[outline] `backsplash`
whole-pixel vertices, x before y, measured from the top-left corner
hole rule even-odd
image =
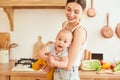
[[[4,9],[0,8],[0,32],[10,32],[11,38],[11,43],[14,42],[18,44],[19,46],[15,48],[11,49],[11,59],[19,59],[24,57],[31,58],[33,53],[33,46],[37,40],[38,36],[42,36],[43,42],[45,43],[50,40],[54,41],[55,37],[57,33],[61,28],[62,26],[62,22],[66,20],[65,19],[64,9],[15,9],[14,14],[14,31],[12,32],[10,31],[9,22],[6,13],[2,10]],[[119,2],[120,4],[120,0],[94,0],[94,7],[96,11],[96,16],[91,18],[86,15],[86,14],[82,16],[81,25],[83,25],[86,29],[88,33],[87,47],[85,47],[93,53],[103,53],[103,58],[104,60],[113,62],[113,58],[119,57],[120,55],[120,40],[115,33],[115,28],[118,23],[120,23],[120,11],[117,9],[120,7]],[[110,14],[110,16],[109,23],[114,32],[114,34],[112,38],[108,39],[103,38],[100,33],[101,28],[105,25],[106,25],[106,13],[109,12]],[[87,0],[87,8],[86,10],[90,8],[90,0]]]

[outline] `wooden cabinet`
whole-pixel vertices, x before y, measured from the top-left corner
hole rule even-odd
[[[82,79],[84,78],[80,79],[81,80],[120,80],[120,79],[113,79],[107,78],[109,79],[102,78],[98,78],[100,79],[96,78],[92,79],[94,78],[89,79],[91,78],[86,78]]]
[[[17,60],[13,60],[8,63],[0,63],[0,80],[47,80],[46,73],[42,71],[11,71],[11,70],[14,65],[16,61]]]
[[[9,76],[0,76],[0,80],[9,80]]]
[[[104,79],[100,79],[88,78],[83,78],[80,80],[106,80]]]
[[[46,77],[41,77],[43,78],[39,77],[31,77],[27,76],[29,77],[25,76],[26,77],[22,76],[23,77],[19,76],[12,76],[11,75],[10,80],[47,80]]]
[[[65,4],[66,0],[0,0],[0,7],[11,7],[9,6],[16,7],[22,7],[29,6],[27,7],[32,6],[56,6],[54,7],[59,6],[65,6]]]
[[[95,71],[79,71],[80,76],[80,80],[120,80],[120,71],[115,73],[101,73],[99,74]],[[103,72],[107,70],[102,70]]]
[[[83,80],[94,80],[92,79],[80,79]]]

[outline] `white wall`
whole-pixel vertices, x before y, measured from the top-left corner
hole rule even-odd
[[[10,32],[11,36],[11,43],[15,42],[16,43],[20,46],[12,49],[11,50],[11,59],[18,59],[22,57],[28,57],[28,58],[32,57],[32,51],[34,43],[36,42],[39,35],[43,36],[42,37],[43,42],[47,42],[49,40],[54,40],[55,37],[57,33],[61,28],[61,25],[64,20],[65,20],[64,9],[15,9],[14,14],[14,32],[12,32],[10,31],[9,22],[5,12],[4,12],[2,8],[0,8],[0,31],[3,32]],[[114,31],[115,33],[115,28],[118,23],[120,23],[120,13],[119,9],[120,5],[119,6],[120,0],[94,0],[94,6],[93,6],[96,10],[97,13],[95,17],[91,18],[87,17],[89,16],[84,15],[81,21],[82,24],[86,29],[88,33],[88,44],[87,49],[91,51],[92,52],[103,53],[104,55],[104,60],[113,62],[113,58],[119,57],[120,55],[120,39],[114,33],[114,36],[112,38],[108,39],[103,38],[100,34],[100,31],[103,26],[106,25],[106,13],[109,12],[110,14],[110,19],[109,21],[110,25]],[[90,0],[87,0],[87,8],[86,10],[90,8]]]

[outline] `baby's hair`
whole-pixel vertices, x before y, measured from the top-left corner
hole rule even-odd
[[[58,34],[62,33],[60,32],[68,33],[73,37],[72,31],[67,29],[63,29],[59,31]]]

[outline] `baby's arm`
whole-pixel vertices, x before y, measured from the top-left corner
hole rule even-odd
[[[58,61],[61,61],[61,58],[57,56],[54,56],[54,59]]]
[[[45,54],[49,52],[47,50],[45,45],[39,52],[39,56],[38,54],[39,58],[40,58],[46,61],[47,55]]]

